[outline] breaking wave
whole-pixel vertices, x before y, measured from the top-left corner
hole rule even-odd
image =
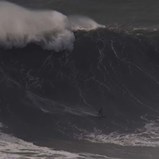
[[[46,49],[53,49],[57,51],[66,49],[71,50],[73,49],[73,43],[75,39],[75,37],[73,31],[80,29],[84,30],[88,30],[95,29],[99,27],[105,27],[103,26],[98,24],[90,18],[77,16],[76,17],[72,16],[68,17],[60,12],[48,10],[44,11],[37,10],[39,11],[31,10],[27,9],[12,3],[4,1],[0,1],[0,41],[1,45],[5,45],[5,46],[10,48],[14,46],[15,47],[22,47],[32,42],[38,43],[44,47]]]

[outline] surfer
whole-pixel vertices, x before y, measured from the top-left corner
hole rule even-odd
[[[103,107],[101,107],[98,111],[98,117],[103,118],[104,116],[103,111]]]

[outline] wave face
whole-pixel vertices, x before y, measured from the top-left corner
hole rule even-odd
[[[147,118],[155,118],[158,114],[158,102],[159,85],[158,80],[159,76],[158,71],[158,32],[144,31],[126,32],[103,29],[99,29],[91,31],[79,31],[75,32],[75,41],[73,51],[64,50],[59,52],[52,50],[46,50],[36,43],[32,43],[20,48],[14,47],[10,49],[1,46],[0,53],[0,74],[1,80],[0,85],[1,107],[1,119],[10,126],[13,131],[19,135],[27,133],[33,136],[35,132],[40,131],[39,136],[50,135],[75,138],[77,134],[86,130],[90,132],[96,129],[100,130],[104,133],[110,132],[114,130],[133,130],[145,123],[142,117]],[[103,118],[97,112],[102,109]]]
[[[150,119],[157,117],[159,109],[158,107],[159,99],[159,69],[158,65],[159,57],[159,47],[158,41],[159,35],[158,31],[139,30],[131,31],[124,31],[107,29],[88,18],[76,16],[67,16],[55,11],[37,11],[29,10],[7,2],[0,2],[0,19],[0,114],[1,120],[18,136],[25,138],[51,136],[59,137],[76,138],[82,132],[86,131],[91,132],[95,129],[100,130],[104,133],[111,132],[115,130],[122,130],[127,131],[134,130],[138,127],[145,124],[143,117]]]

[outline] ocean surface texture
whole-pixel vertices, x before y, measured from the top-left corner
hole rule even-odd
[[[159,24],[159,1],[141,0],[140,1],[134,0],[12,0],[8,1],[0,1],[0,159],[159,159]]]

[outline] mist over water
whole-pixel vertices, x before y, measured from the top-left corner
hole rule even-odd
[[[100,0],[100,2],[96,0],[66,0],[68,1],[62,0],[27,0],[29,1],[21,0],[11,0],[9,1],[15,2],[24,6],[28,7],[41,9],[43,8],[47,9],[48,8],[57,10],[65,14],[70,15],[81,15],[88,16],[94,19],[100,23],[106,25],[120,25],[127,26],[150,27],[158,25],[158,21],[159,13],[158,14],[159,2],[156,0],[153,1],[149,0],[139,0],[141,1],[135,0]]]

